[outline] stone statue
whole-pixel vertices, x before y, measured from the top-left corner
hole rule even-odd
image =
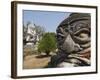
[[[57,38],[57,42],[58,50],[57,55],[55,55],[51,57],[51,61],[48,63],[48,67],[68,67],[83,66],[90,66],[91,64],[91,60],[90,62],[91,53],[90,55],[91,51],[90,49],[91,45],[91,39],[90,41],[91,35],[91,17],[89,13],[71,13],[68,18],[67,17],[64,21],[63,20],[57,28],[56,33],[57,33],[56,38]]]

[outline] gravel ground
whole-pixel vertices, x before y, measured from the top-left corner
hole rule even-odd
[[[23,63],[23,69],[31,69],[38,68],[42,68],[46,66],[50,60],[50,56],[48,57],[43,57],[37,58],[38,55],[29,55],[25,57]]]

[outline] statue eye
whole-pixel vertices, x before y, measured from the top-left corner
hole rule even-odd
[[[90,36],[90,30],[86,28],[82,28],[78,30],[73,34],[76,36],[82,37],[86,35]]]
[[[78,22],[74,24],[74,28],[73,31],[75,32],[82,28],[86,28],[88,25],[86,23],[79,21]]]
[[[86,38],[90,37],[88,32],[81,32],[74,35],[81,38]]]
[[[83,33],[79,34],[79,36],[80,38],[89,37],[87,33]]]

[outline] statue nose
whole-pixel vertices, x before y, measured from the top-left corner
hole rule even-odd
[[[75,52],[83,50],[82,49],[79,44],[75,43],[75,42],[70,35],[68,35],[64,42],[62,46],[62,49],[66,51],[68,53]]]

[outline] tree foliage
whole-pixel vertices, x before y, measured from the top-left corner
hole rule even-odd
[[[51,33],[47,32],[49,33],[45,33],[42,38],[39,42],[38,49],[39,52],[43,52],[47,54],[48,56],[50,52],[55,50],[57,48],[56,43],[55,33]]]

